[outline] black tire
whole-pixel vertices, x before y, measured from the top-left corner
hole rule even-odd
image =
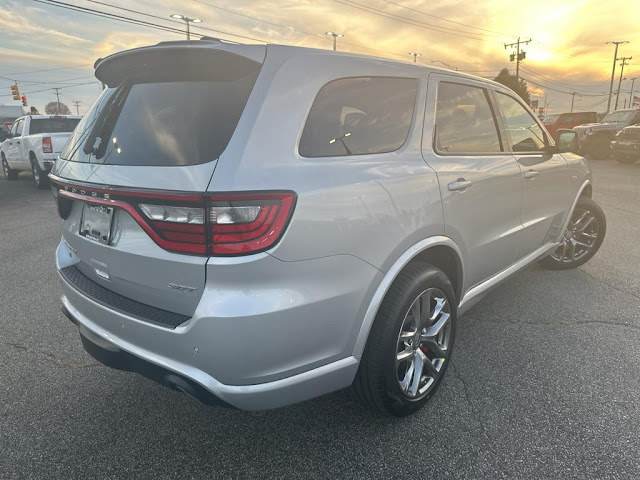
[[[455,338],[457,304],[452,286],[448,278],[442,271],[427,263],[416,262],[410,265],[401,272],[388,291],[380,307],[374,322],[352,387],[357,398],[368,407],[379,413],[401,417],[411,414],[422,408],[437,389],[445,373],[450,360]],[[443,294],[446,301],[448,317],[442,331],[446,338],[447,349],[444,357],[434,356],[434,351],[421,344],[416,347],[410,347],[414,340],[404,341],[399,336],[413,312],[410,308],[426,294],[430,305],[428,310],[431,314],[431,292],[438,295]],[[406,392],[402,391],[399,382],[399,368],[403,368],[397,359],[402,352],[398,349],[402,341],[403,345],[400,350],[414,348],[415,354],[419,354],[433,365],[439,366],[438,373],[430,376],[425,366],[424,377],[420,375],[417,385],[425,378],[424,392],[414,398],[409,397],[410,386]],[[421,338],[421,333],[428,332],[429,325],[417,329],[415,339]],[[416,376],[412,376],[408,381],[413,382]],[[408,367],[402,375],[406,378]],[[437,299],[434,295],[433,299],[437,304]],[[432,322],[438,323],[438,318]]]
[[[590,152],[589,158],[596,160],[607,160],[611,154],[610,143],[609,139],[604,138],[595,140],[593,144],[589,150]]]
[[[638,157],[623,155],[616,153],[614,157],[616,161],[622,164],[631,164],[635,163],[638,159]]]
[[[19,172],[10,168],[4,155],[2,153],[1,160],[3,172],[7,180],[17,180]]]
[[[30,160],[32,173],[34,182],[36,188],[41,189],[45,189],[49,185],[47,173],[46,171],[41,170],[37,161],[34,156],[30,156]]]
[[[604,240],[606,232],[606,218],[604,213],[600,206],[593,200],[587,197],[581,196],[578,201],[570,220],[569,225],[562,244],[550,255],[544,258],[539,262],[544,268],[556,270],[561,270],[577,268],[591,259],[598,251]],[[597,231],[597,236],[592,243],[586,236],[580,236],[576,229],[572,229],[572,225],[576,222],[585,211],[594,217],[590,224],[590,228],[587,234],[592,234]],[[572,238],[581,241],[587,242],[590,246],[582,255],[576,256],[572,254],[567,257],[563,257],[564,254],[570,254],[565,250],[563,254],[564,244],[570,242]],[[571,234],[571,238],[566,237]]]

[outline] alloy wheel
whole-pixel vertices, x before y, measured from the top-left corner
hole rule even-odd
[[[34,181],[37,187],[40,183],[40,173],[38,169],[35,164],[32,163],[32,172]]]
[[[451,330],[451,312],[448,300],[443,292],[435,288],[430,288],[421,293],[413,302],[406,314],[398,337],[396,353],[396,373],[398,384],[402,393],[413,401],[424,397],[438,378],[450,350]]]
[[[7,177],[9,176],[9,170],[8,165],[6,159],[3,158],[2,161],[2,167],[4,176]]]
[[[570,263],[581,260],[584,257],[593,249],[597,242],[599,234],[599,224],[595,215],[587,209],[576,209],[573,213],[566,231],[560,244],[552,254],[551,257],[555,260],[562,263]]]

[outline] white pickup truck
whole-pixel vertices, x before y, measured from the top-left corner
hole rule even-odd
[[[58,115],[28,115],[16,119],[12,125],[6,140],[0,145],[0,159],[5,177],[9,180],[17,179],[19,171],[32,171],[35,184],[37,188],[45,188],[48,184],[48,174],[75,127],[80,120],[82,116]]]

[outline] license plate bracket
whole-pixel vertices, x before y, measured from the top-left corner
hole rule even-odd
[[[95,204],[85,203],[83,207],[79,234],[93,241],[107,245],[110,243],[113,217],[113,207],[104,206]]]

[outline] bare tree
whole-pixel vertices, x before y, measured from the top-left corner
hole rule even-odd
[[[49,102],[45,107],[45,113],[53,115],[70,115],[71,112],[68,106],[62,103],[58,102]]]

